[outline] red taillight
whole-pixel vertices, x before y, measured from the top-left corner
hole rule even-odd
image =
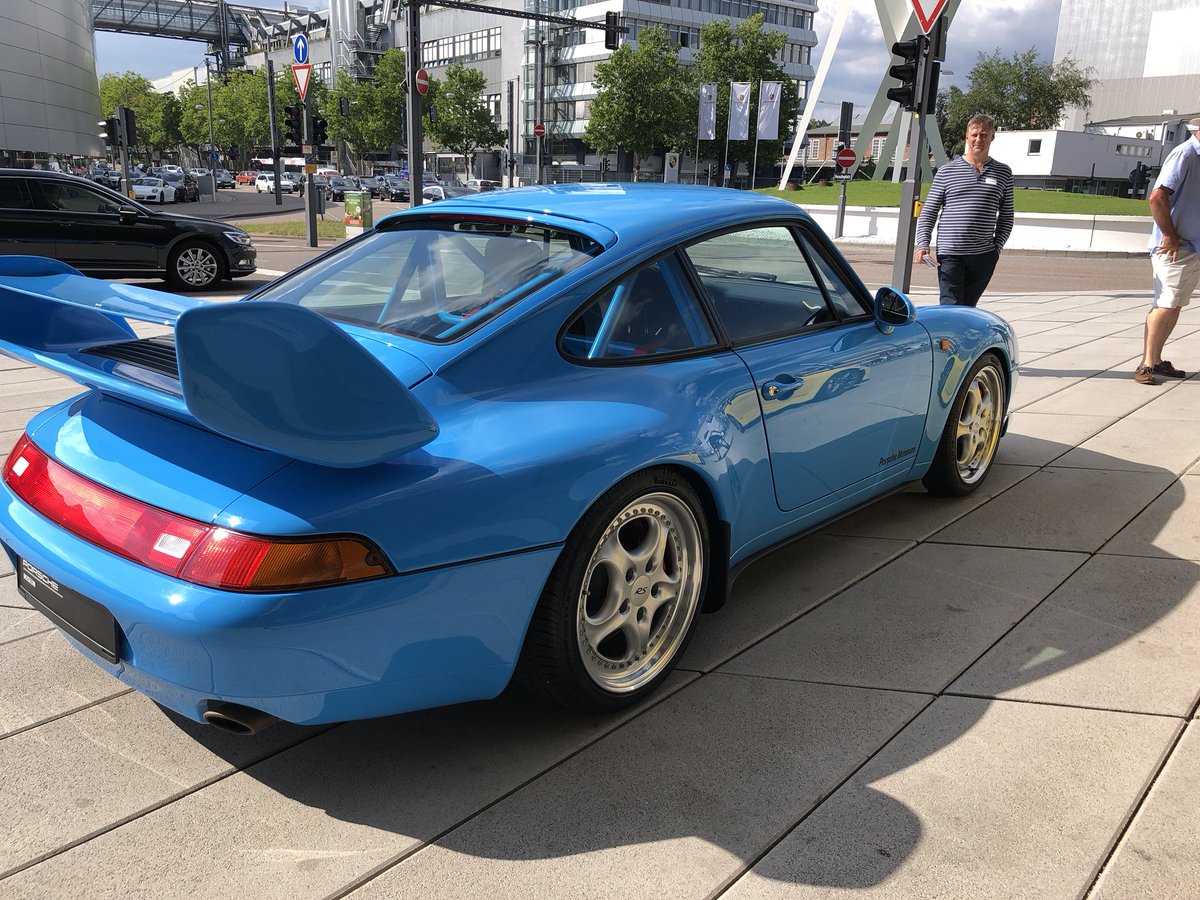
[[[362,538],[346,536],[296,540],[245,535],[170,513],[100,486],[55,462],[22,434],[9,456],[3,471],[4,481],[14,493],[39,513],[74,534],[109,551],[160,572],[194,583],[235,591],[268,592],[302,589],[384,576],[394,573],[380,552]]]

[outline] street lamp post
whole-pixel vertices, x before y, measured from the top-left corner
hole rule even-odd
[[[206,55],[205,59],[206,71],[206,81],[208,100],[208,113],[210,140],[209,163],[212,197],[214,204],[217,199],[217,192],[215,172],[215,161],[213,157],[215,150],[211,78],[210,59]]]

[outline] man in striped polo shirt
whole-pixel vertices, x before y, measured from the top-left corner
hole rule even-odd
[[[937,266],[941,304],[976,306],[991,278],[1001,250],[1011,233],[1014,220],[1012,168],[988,156],[995,133],[995,123],[990,115],[976,114],[968,122],[965,152],[938,169],[917,224],[915,262]],[[937,221],[937,258],[930,253],[931,236]]]

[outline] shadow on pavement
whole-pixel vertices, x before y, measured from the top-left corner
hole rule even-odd
[[[1178,607],[1197,584],[1197,564],[1173,557],[1174,568],[1168,591],[1126,599],[1104,594],[1104,565],[1122,558],[1085,551],[1086,559],[1067,579],[1096,567],[1097,592],[1079,611],[1079,624],[1053,652],[1030,646],[1027,663],[998,676],[983,697],[944,688],[936,694],[722,674],[675,674],[674,691],[631,713],[615,716],[581,716],[546,708],[513,691],[497,700],[345,725],[245,771],[272,790],[332,817],[407,837],[409,849],[396,849],[399,860],[432,840],[454,853],[486,860],[578,860],[583,878],[597,851],[638,846],[651,854],[676,841],[684,860],[694,837],[718,848],[734,860],[710,863],[722,878],[737,878],[835,793],[859,811],[814,844],[811,859],[793,846],[803,863],[758,866],[755,871],[770,879],[829,888],[864,888],[879,885],[900,869],[923,839],[922,822],[911,808],[883,792],[852,779],[868,761],[873,782],[909,768],[963,739],[1001,695],[1058,674],[1134,641]],[[946,696],[959,696],[964,709],[910,740],[894,740],[937,699]],[[807,577],[804,553],[774,554],[750,568],[747,580],[762,566],[791,581]],[[700,629],[723,629],[748,612],[747,591],[738,586],[723,611],[701,619]],[[1154,519],[1164,522],[1178,504],[1170,492],[1159,496]],[[1007,625],[947,685],[967,671],[1012,631]],[[1065,582],[1034,603],[1013,629],[1037,614]],[[929,627],[954,630],[953,611]],[[608,861],[638,868],[637,858],[620,855]],[[800,628],[813,610],[838,602],[838,594],[799,617]],[[837,860],[824,858],[831,842],[840,849]],[[211,745],[217,753],[225,741],[213,738]]]

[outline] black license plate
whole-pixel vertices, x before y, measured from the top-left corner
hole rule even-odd
[[[117,663],[118,631],[116,621],[106,608],[50,577],[24,559],[19,559],[17,569],[19,590],[22,595],[59,627],[95,653],[113,663]]]

